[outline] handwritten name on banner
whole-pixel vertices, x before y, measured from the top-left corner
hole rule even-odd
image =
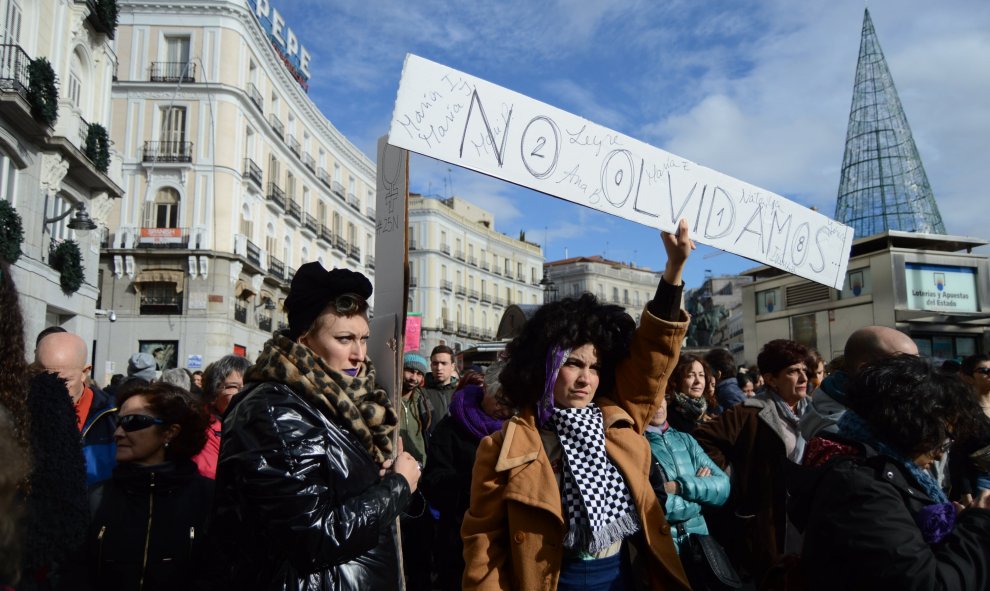
[[[652,227],[674,232],[678,218],[687,218],[695,240],[839,289],[843,284],[853,233],[851,228],[778,195],[700,165],[541,102],[412,54],[406,57],[389,133],[390,144]]]

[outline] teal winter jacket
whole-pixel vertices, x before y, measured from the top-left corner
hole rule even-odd
[[[663,468],[669,481],[677,481],[680,486],[680,494],[668,494],[665,506],[666,517],[678,551],[690,533],[708,534],[707,525],[701,512],[703,506],[722,506],[728,498],[730,491],[729,478],[706,454],[695,440],[688,434],[669,428],[663,433],[651,427],[645,434],[650,444],[653,455]],[[711,476],[698,477],[696,472],[704,466],[711,470]]]

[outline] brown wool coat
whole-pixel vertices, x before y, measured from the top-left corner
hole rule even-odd
[[[502,431],[481,440],[472,477],[471,507],[464,517],[462,531],[466,567],[463,580],[463,590],[552,591],[557,587],[564,552],[563,541],[566,530],[558,485],[535,423],[533,407],[507,421]],[[612,398],[595,399],[603,413],[607,455],[623,474],[641,523],[649,552],[645,562],[649,589],[691,589],[670,536],[670,527],[648,479],[652,456],[643,431],[656,410],[676,361],[689,319],[683,311],[680,322],[666,322],[645,311],[633,340],[630,356],[618,367]]]

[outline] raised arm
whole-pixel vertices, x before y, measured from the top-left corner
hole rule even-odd
[[[669,377],[677,363],[681,345],[688,326],[689,316],[680,307],[683,288],[682,275],[687,258],[695,246],[690,237],[686,221],[681,219],[676,236],[662,231],[662,240],[667,256],[666,266],[654,298],[648,303],[633,338],[629,357],[620,364],[616,371],[616,386],[612,397],[634,420],[638,432],[642,433],[664,394]]]

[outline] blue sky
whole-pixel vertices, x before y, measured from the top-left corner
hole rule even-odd
[[[729,2],[713,0],[507,1],[501,2],[272,0],[311,55],[310,97],[332,122],[366,154],[373,155],[377,138],[387,132],[405,53],[414,53],[550,104],[833,215],[865,3],[852,0],[748,0]],[[949,233],[989,239],[986,171],[990,133],[990,3],[985,0],[872,0],[869,9]],[[547,260],[593,254],[660,269],[664,258],[656,231],[430,159],[414,156],[411,165],[411,189],[424,194],[460,196],[496,213],[496,229],[514,236],[525,230],[528,239],[545,245]],[[756,266],[751,261],[702,246],[689,263],[687,286],[699,285],[707,268],[716,274],[730,274]]]

